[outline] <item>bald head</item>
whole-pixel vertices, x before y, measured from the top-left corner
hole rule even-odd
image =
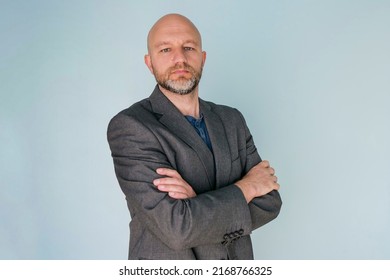
[[[166,94],[178,94],[183,95],[190,94],[197,95],[198,87],[206,57],[206,53],[202,49],[201,36],[198,30],[192,22],[187,18],[181,15],[175,14],[168,14],[159,19],[153,26],[148,35],[148,54],[144,56],[145,63],[155,78],[162,91]]]
[[[186,33],[192,35],[194,41],[201,47],[202,43],[200,33],[194,24],[187,18],[179,14],[167,14],[159,19],[152,27],[148,33],[147,42],[148,52],[150,53],[152,48],[161,43],[164,42],[165,38],[171,38],[175,36],[179,37],[181,33]]]

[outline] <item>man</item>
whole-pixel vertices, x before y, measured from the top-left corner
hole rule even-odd
[[[190,20],[178,14],[169,14],[158,20],[148,33],[148,53],[145,57],[145,62],[158,84],[149,98],[142,100],[116,115],[111,121],[108,128],[108,139],[112,153],[117,178],[126,198],[131,217],[130,234],[129,259],[254,259],[250,236],[252,231],[277,217],[282,203],[278,192],[279,186],[273,169],[267,161],[261,161],[251,135],[241,114],[235,109],[201,100],[198,96],[198,86],[207,54],[202,49],[201,34]]]

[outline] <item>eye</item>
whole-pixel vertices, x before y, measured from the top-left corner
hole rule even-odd
[[[160,52],[165,53],[169,52],[171,49],[169,48],[165,48],[161,50],[160,51]]]
[[[184,50],[187,51],[191,51],[196,50],[192,47],[184,47]]]

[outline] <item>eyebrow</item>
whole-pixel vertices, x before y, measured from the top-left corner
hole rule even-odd
[[[165,45],[171,45],[172,43],[168,41],[162,41],[156,44],[155,45],[156,48],[158,48]],[[186,44],[190,43],[196,45],[194,46],[199,46],[199,44],[194,40],[191,39],[189,40],[184,41],[184,44]]]

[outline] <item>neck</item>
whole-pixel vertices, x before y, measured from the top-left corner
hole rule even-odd
[[[188,115],[197,118],[199,118],[199,106],[198,91],[198,87],[196,87],[194,91],[188,94],[182,95],[174,93],[171,92],[159,86],[159,87],[161,91],[175,106],[183,115]]]

